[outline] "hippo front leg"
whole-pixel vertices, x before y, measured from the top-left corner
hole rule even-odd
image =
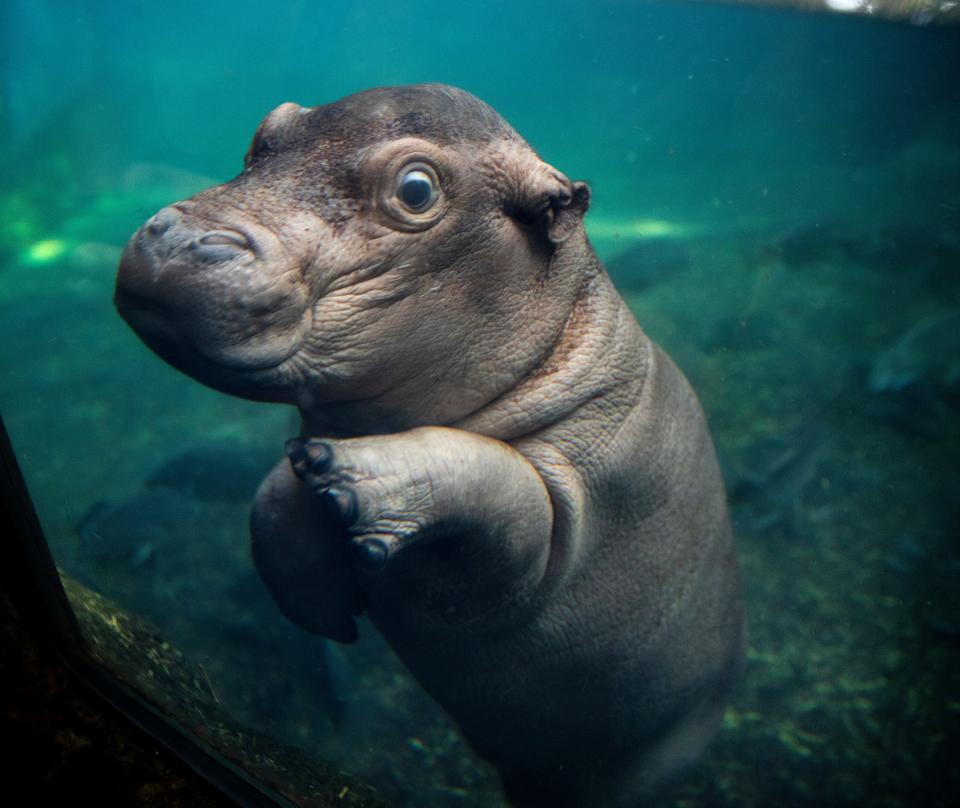
[[[270,473],[261,485],[256,495],[251,516],[252,555],[258,572],[283,613],[296,624],[309,631],[343,642],[356,640],[358,633],[354,616],[364,608],[363,597],[358,585],[355,567],[343,540],[343,531],[336,512],[317,500],[316,496],[294,473],[285,457]]]
[[[436,427],[423,427],[399,434],[345,439],[294,439],[286,444],[293,471],[338,513],[372,618],[389,633],[390,625],[417,630],[467,629],[475,620],[484,630],[520,619],[546,573],[553,519],[550,499],[542,479],[526,458],[505,443],[460,430]]]

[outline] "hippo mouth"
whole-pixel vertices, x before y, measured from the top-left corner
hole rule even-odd
[[[133,301],[118,293],[115,302],[119,313],[146,346],[166,363],[194,379],[215,390],[250,400],[283,403],[296,403],[297,378],[290,361],[300,349],[302,340],[293,340],[282,351],[258,361],[252,361],[249,356],[235,358],[222,355],[211,355],[201,350],[191,338],[175,325],[168,313],[151,304]]]
[[[292,358],[302,347],[305,335],[309,330],[308,314],[290,339],[260,339],[256,350],[251,350],[249,343],[256,342],[259,334],[233,346],[217,345],[215,351],[205,347],[205,341],[191,337],[190,330],[179,325],[175,313],[155,301],[141,298],[118,289],[114,301],[119,314],[147,346],[166,361],[192,375],[199,375],[185,369],[184,365],[207,367],[240,373],[254,373],[275,370]]]

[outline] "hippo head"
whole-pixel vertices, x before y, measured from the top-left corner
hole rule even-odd
[[[297,404],[313,427],[345,432],[384,432],[426,423],[449,423],[484,406],[543,364],[558,339],[586,280],[582,252],[589,249],[582,226],[590,191],[546,164],[493,109],[466,92],[439,84],[369,90],[332,104],[309,108],[286,102],[268,115],[257,129],[239,177],[156,212],[131,238],[122,256],[116,289],[117,308],[142,339],[168,362],[213,387],[244,397]]]

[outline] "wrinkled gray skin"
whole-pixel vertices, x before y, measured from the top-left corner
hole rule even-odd
[[[305,628],[345,642],[357,636],[354,615],[365,610],[422,685],[449,711],[475,749],[499,767],[509,796],[518,805],[634,806],[698,755],[715,732],[744,651],[744,619],[734,550],[717,462],[698,400],[676,367],[641,331],[600,265],[582,227],[590,191],[543,162],[494,110],[464,91],[439,85],[373,89],[315,109],[284,103],[262,121],[238,178],[157,212],[133,237],[123,255],[117,285],[117,306],[139,335],[167,361],[213,387],[252,399],[295,404],[302,414],[302,434],[258,491],[252,519],[254,560],[282,611]],[[436,184],[436,198],[420,213],[405,207],[398,185],[414,163]]]

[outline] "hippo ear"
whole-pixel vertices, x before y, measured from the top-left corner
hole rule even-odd
[[[551,169],[537,178],[535,182],[522,189],[511,213],[516,220],[532,230],[540,230],[554,246],[564,242],[579,226],[589,206],[590,194],[588,186],[583,182],[572,182],[560,172]]]
[[[564,241],[582,222],[589,206],[590,196],[590,190],[586,183],[581,181],[572,182],[570,189],[566,193],[551,199],[550,207],[547,212],[548,222],[547,232],[550,240],[553,244],[558,245]]]

